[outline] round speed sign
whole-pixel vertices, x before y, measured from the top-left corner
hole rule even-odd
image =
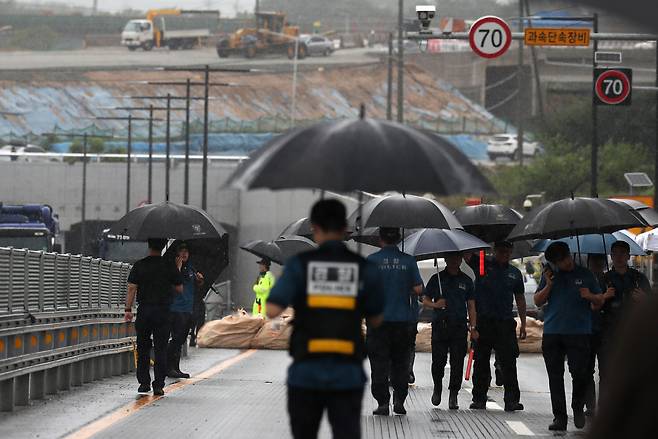
[[[495,58],[501,56],[509,49],[512,39],[512,35],[510,27],[505,21],[498,17],[492,16],[486,16],[478,19],[471,27],[469,34],[469,41],[471,49],[478,55],[485,58]]]
[[[617,105],[627,103],[631,93],[631,80],[629,77],[629,73],[625,71],[627,69],[612,69],[606,70],[600,69],[595,80],[595,92],[597,97],[603,104],[612,105]]]

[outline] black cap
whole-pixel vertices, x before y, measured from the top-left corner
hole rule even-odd
[[[257,261],[257,264],[266,265],[264,266],[270,267],[271,265],[271,261],[269,258],[265,257],[264,257],[260,259],[262,260]]]
[[[177,251],[186,250],[190,251],[189,250],[189,248],[186,242],[180,242],[177,247]]]
[[[513,248],[513,244],[511,241],[503,240],[501,241],[499,241],[495,242],[494,247],[495,248]]]

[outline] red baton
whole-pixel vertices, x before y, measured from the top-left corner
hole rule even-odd
[[[471,346],[471,350],[470,348],[469,353],[467,364],[465,375],[465,380],[467,381],[470,379],[471,375],[472,366],[474,357],[474,347],[472,342]]]

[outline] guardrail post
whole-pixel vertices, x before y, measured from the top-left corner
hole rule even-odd
[[[59,384],[58,386],[59,390],[70,390],[71,386],[71,364],[66,364],[59,367]]]
[[[14,378],[10,378],[2,381],[0,381],[0,411],[13,411],[14,407]]]
[[[38,303],[38,311],[43,312],[45,307],[44,304],[44,262],[45,252],[41,252],[39,256],[39,280]]]
[[[112,375],[122,375],[123,371],[122,362],[122,354],[119,353],[111,355],[112,361]]]
[[[29,374],[25,374],[15,378],[14,395],[14,404],[17,406],[25,406],[29,404]]]
[[[82,386],[84,379],[84,366],[83,368],[84,362],[82,361],[77,361],[71,365],[71,386]]]
[[[93,381],[95,376],[95,363],[93,358],[83,360],[83,383],[88,383]]]
[[[98,380],[102,379],[105,375],[105,365],[101,357],[96,357],[93,359],[94,363],[94,380]]]
[[[58,368],[50,368],[45,371],[45,390],[46,394],[50,395],[57,394],[59,385]]]
[[[8,314],[12,314],[13,310],[13,300],[14,274],[13,276],[14,270],[14,249],[12,248],[10,249],[9,264],[9,284],[8,303],[7,310]],[[12,409],[13,407],[13,401],[12,403]],[[13,382],[12,385],[13,387]]]
[[[45,395],[45,383],[46,375],[44,370],[31,373],[29,378],[30,384],[29,389],[29,393],[30,399],[36,400],[37,399],[43,399]]]

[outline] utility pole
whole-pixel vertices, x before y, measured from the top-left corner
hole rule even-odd
[[[209,65],[205,65],[204,76],[204,115],[203,138],[203,152],[202,175],[202,210],[207,210],[208,182],[208,146],[209,112],[209,93],[210,71]]]
[[[132,143],[132,114],[128,114],[128,130],[127,153],[127,159],[126,182],[126,215],[130,210],[130,201],[131,179],[131,165]]]
[[[152,176],[153,154],[153,124],[154,108],[153,104],[150,104],[149,109],[148,137],[148,182],[147,195],[148,203],[151,204],[152,202]]]
[[[400,124],[404,122],[404,116],[403,112],[404,104],[404,58],[403,60],[404,52],[403,40],[404,10],[404,0],[398,0],[398,62],[397,69],[398,67],[397,88],[397,120]]]
[[[655,156],[654,183],[654,209],[658,207],[658,188],[657,190],[658,182],[658,41],[656,41],[656,61],[656,81],[655,79],[656,93],[655,97],[656,99],[656,108],[655,145]]]
[[[186,82],[186,105],[185,134],[185,152],[184,175],[184,204],[189,204],[189,166],[190,144],[190,122],[191,84],[191,80],[188,78]]]
[[[592,129],[591,162],[591,197],[598,197],[598,128],[597,105],[594,104],[594,100],[592,97]],[[595,70],[597,66],[595,53],[598,51],[598,40],[595,39],[593,43],[592,65],[593,65],[592,73],[593,83],[594,83]],[[598,33],[598,13],[593,13],[593,29],[594,33]],[[592,86],[592,93],[595,94],[594,86]]]
[[[519,155],[519,166],[523,166],[524,158],[523,143],[524,145],[524,113],[523,90],[523,80],[524,42],[520,40],[518,42],[518,54],[517,77],[517,151]],[[523,32],[524,25],[523,0],[518,0],[519,13],[518,28],[518,32]]]
[[[386,113],[386,119],[390,121],[392,118],[392,98],[393,76],[393,33],[389,31],[388,40],[388,47],[387,70],[387,90]]]
[[[86,195],[87,173],[87,161],[88,139],[87,133],[84,133],[83,138],[83,154],[82,177],[82,185],[81,208],[81,231],[80,252],[83,256],[87,253],[85,251],[86,249]]]
[[[539,111],[541,121],[544,122],[545,118],[543,101],[543,97],[541,85],[540,75],[538,65],[536,50],[535,46],[530,46],[530,51],[532,59],[535,85],[537,92],[537,103]],[[528,0],[524,0],[525,13],[528,17],[528,21],[529,27],[532,27],[532,22],[529,4]]]
[[[171,118],[170,120],[171,108],[171,96],[168,92],[166,102],[166,155],[165,186],[165,200],[169,202],[170,196],[170,126]]]

